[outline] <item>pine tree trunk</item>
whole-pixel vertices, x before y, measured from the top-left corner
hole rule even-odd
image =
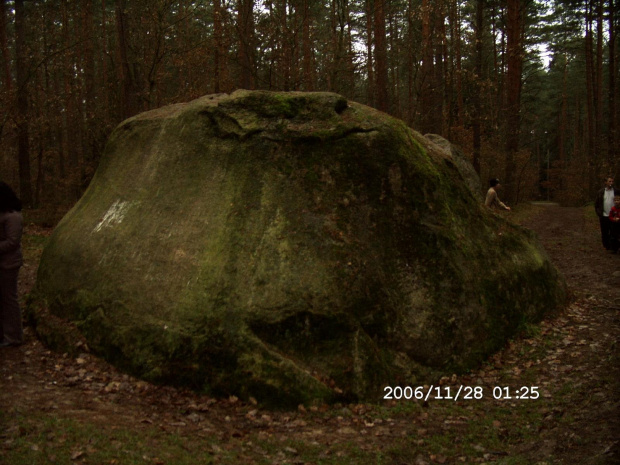
[[[414,63],[415,59],[414,54],[413,47],[407,47],[407,122],[409,126],[413,125],[415,113],[414,112]],[[414,23],[413,19],[414,13],[413,0],[408,0],[407,19],[407,42],[411,45],[413,42],[413,33]]]
[[[102,41],[101,53],[100,58],[102,74],[101,77],[101,82],[103,97],[103,114],[106,118],[109,117],[110,101],[110,94],[108,72],[108,56],[107,58],[108,51],[107,20],[106,1],[102,0],[101,5],[101,13],[102,17],[101,21]]]
[[[477,0],[476,5],[475,38],[475,68],[476,88],[474,94],[473,138],[473,166],[476,172],[480,174],[481,138],[481,127],[482,111],[481,106],[482,94],[482,69],[483,47],[484,8],[484,0]]]
[[[615,44],[616,36],[616,31],[614,17],[615,15],[614,0],[609,0],[609,14],[608,18],[609,40],[609,87],[608,91],[609,109],[608,154],[608,161],[615,172],[619,166],[613,167],[613,161],[618,160],[618,151],[616,147],[617,138],[616,135],[617,128],[616,101],[616,50]]]
[[[506,97],[507,101],[506,110],[506,158],[504,182],[505,193],[504,197],[510,201],[516,201],[515,168],[515,158],[519,148],[520,126],[520,101],[522,81],[523,52],[522,35],[522,19],[521,0],[507,0],[507,55]]]
[[[239,50],[240,76],[239,82],[242,89],[255,89],[254,72],[254,64],[255,60],[254,55],[254,0],[238,0]]]
[[[84,89],[83,109],[84,113],[83,118],[84,123],[83,127],[85,139],[82,144],[88,149],[90,158],[95,159],[97,155],[96,139],[95,134],[96,129],[95,116],[96,112],[95,85],[94,32],[93,0],[82,0],[81,5],[83,8],[83,24],[82,31],[83,35]],[[83,170],[85,168],[84,163],[82,163]]]
[[[0,48],[3,59],[3,84],[6,91],[10,93],[12,89],[12,80],[10,66],[10,62],[11,60],[9,54],[7,34],[6,23],[6,11],[5,0],[0,0]]]
[[[68,177],[66,185],[69,189],[67,193],[72,201],[77,200],[81,194],[80,190],[79,171],[80,171],[78,150],[79,138],[81,134],[80,128],[82,121],[80,109],[80,97],[76,95],[78,91],[75,80],[76,76],[72,69],[80,67],[77,54],[64,54],[63,65],[63,95],[65,110],[62,114],[62,119],[64,150],[67,156],[66,170]],[[64,47],[71,47],[71,43],[76,34],[75,29],[70,30],[70,24],[75,24],[68,8],[73,5],[64,0],[61,5],[62,15],[62,39]]]
[[[350,5],[348,0],[344,0],[344,17],[346,25],[346,46],[347,84],[347,95],[352,98],[355,95],[354,90],[356,85],[355,66],[354,60],[355,54],[353,40],[353,36]]]
[[[375,0],[374,17],[375,52],[376,62],[376,99],[375,104],[376,108],[387,113],[390,107],[388,93],[388,70],[387,55],[386,32],[385,5],[385,0]]]
[[[444,0],[434,2],[434,17],[433,21],[435,34],[434,55],[434,62],[432,92],[431,127],[430,132],[444,136],[444,124],[443,120],[445,83],[445,17]]]
[[[456,88],[458,108],[457,109],[457,118],[456,118],[458,126],[463,126],[463,117],[464,101],[462,79],[463,73],[462,69],[461,24],[461,16],[459,10],[459,5],[456,1],[456,19],[457,27],[455,36],[456,38],[456,65],[457,73]]]
[[[422,21],[422,61],[420,77],[418,114],[419,116],[419,129],[423,134],[433,132],[432,114],[434,102],[433,93],[434,72],[433,55],[431,31],[431,5],[430,0],[423,0],[421,9]]]
[[[19,164],[20,194],[22,202],[25,206],[29,207],[33,205],[30,163],[30,157],[28,99],[26,53],[26,45],[25,30],[26,14],[24,6],[24,0],[15,0],[15,37],[16,59],[17,104],[18,160]]]
[[[302,37],[303,61],[303,84],[302,88],[306,91],[314,91],[315,88],[314,83],[314,74],[312,70],[313,64],[313,57],[312,46],[310,38],[310,6],[309,4],[310,0],[303,0],[303,14]]]
[[[121,116],[124,119],[134,115],[137,111],[134,78],[129,64],[127,38],[127,30],[125,11],[125,0],[116,0],[116,22],[117,44],[118,55],[119,61],[117,71],[120,83],[121,91],[121,100],[120,102]]]
[[[373,50],[374,35],[373,32],[373,19],[374,15],[373,12],[374,4],[373,0],[366,0],[366,22],[367,44],[367,104],[374,107],[376,90],[375,80]]]
[[[281,79],[281,90],[287,91],[291,90],[291,48],[293,44],[290,43],[291,39],[289,31],[288,23],[287,0],[280,0],[279,14],[281,35],[280,38],[280,44],[281,50],[279,71],[278,73]]]
[[[565,56],[563,75],[560,114],[558,133],[558,157],[560,169],[563,171],[565,167],[566,153],[565,144],[567,136],[567,123],[568,117],[567,113],[568,101],[567,89],[568,79],[568,61]],[[563,176],[559,177],[560,182],[559,189],[562,190],[563,186]]]
[[[587,132],[586,145],[587,161],[589,177],[589,190],[592,192],[597,184],[598,173],[596,173],[595,160],[595,144],[596,134],[594,101],[596,93],[595,87],[596,83],[595,76],[595,70],[593,60],[592,13],[592,5],[589,1],[586,10],[585,50],[586,72],[586,94],[587,99],[586,108],[587,111],[586,116]]]
[[[461,75],[462,71],[461,50],[461,42],[459,5],[457,0],[450,0],[449,16],[450,32],[450,43],[449,49],[453,52],[447,55],[447,61],[450,65],[449,72],[449,86],[447,90],[446,100],[448,107],[447,111],[448,115],[448,139],[451,139],[451,131],[454,126],[462,127],[462,110],[463,106],[462,85],[462,80]]]
[[[392,62],[389,67],[389,71],[391,75],[391,83],[392,83],[389,101],[393,102],[391,112],[392,115],[398,118],[402,118],[401,105],[401,101],[399,93],[399,84],[400,80],[399,73],[400,66],[396,63]],[[399,41],[398,32],[396,25],[396,19],[394,18],[393,9],[390,9],[388,16],[390,48],[392,54],[393,60],[398,60],[399,54],[397,49]]]
[[[213,38],[214,42],[213,51],[214,54],[213,59],[213,87],[214,93],[221,93],[221,61],[222,57],[220,55],[222,36],[221,13],[221,0],[214,0],[213,5],[214,31]]]
[[[596,155],[599,160],[598,164],[605,164],[603,149],[603,61],[603,44],[604,40],[603,33],[603,0],[598,0],[596,13],[597,15],[597,36],[596,59],[596,90],[594,106],[596,113],[596,118],[595,125],[596,129],[595,150]]]

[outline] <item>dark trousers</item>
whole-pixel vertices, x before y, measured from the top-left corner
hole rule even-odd
[[[620,250],[620,222],[614,222],[610,221],[611,226],[610,227],[611,231],[610,232],[611,239],[610,240],[610,249],[616,251]]]
[[[21,313],[18,301],[18,292],[17,288],[19,268],[12,269],[0,269],[0,334],[3,342],[16,343],[23,343],[23,335]]]

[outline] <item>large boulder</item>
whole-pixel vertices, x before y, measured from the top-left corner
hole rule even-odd
[[[511,224],[484,208],[468,187],[451,155],[390,116],[330,93],[281,93],[238,91],[230,95],[214,95],[144,113],[123,122],[112,134],[97,172],[85,195],[59,224],[44,251],[37,280],[33,319],[39,333],[50,342],[64,340],[55,319],[69,320],[94,351],[124,369],[152,381],[188,386],[215,394],[232,393],[276,405],[340,399],[381,400],[384,385],[412,385],[473,366],[505,343],[524,323],[535,321],[564,302],[564,284],[531,232]]]

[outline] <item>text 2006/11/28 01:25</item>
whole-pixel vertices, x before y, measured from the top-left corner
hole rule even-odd
[[[485,389],[481,386],[465,386],[461,385],[457,388],[456,386],[437,386],[432,385],[415,387],[407,386],[403,387],[399,386],[385,386],[383,400],[451,400],[455,401],[462,400],[482,400],[485,396]],[[535,400],[540,397],[539,386],[524,386],[520,387],[496,386],[492,388],[491,394],[495,400]]]

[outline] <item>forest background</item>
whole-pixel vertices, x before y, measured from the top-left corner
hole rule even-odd
[[[618,151],[618,52],[616,44],[619,11],[611,0],[103,0],[0,0],[0,45],[2,56],[0,75],[0,179],[17,188],[25,206],[51,210],[68,208],[82,195],[96,169],[110,132],[124,119],[145,110],[239,88],[287,91],[331,91],[399,117],[419,132],[440,134],[461,147],[483,179],[500,176],[505,189],[502,198],[512,203],[533,199],[558,201],[565,205],[580,205],[592,199],[607,175],[620,175]]]

